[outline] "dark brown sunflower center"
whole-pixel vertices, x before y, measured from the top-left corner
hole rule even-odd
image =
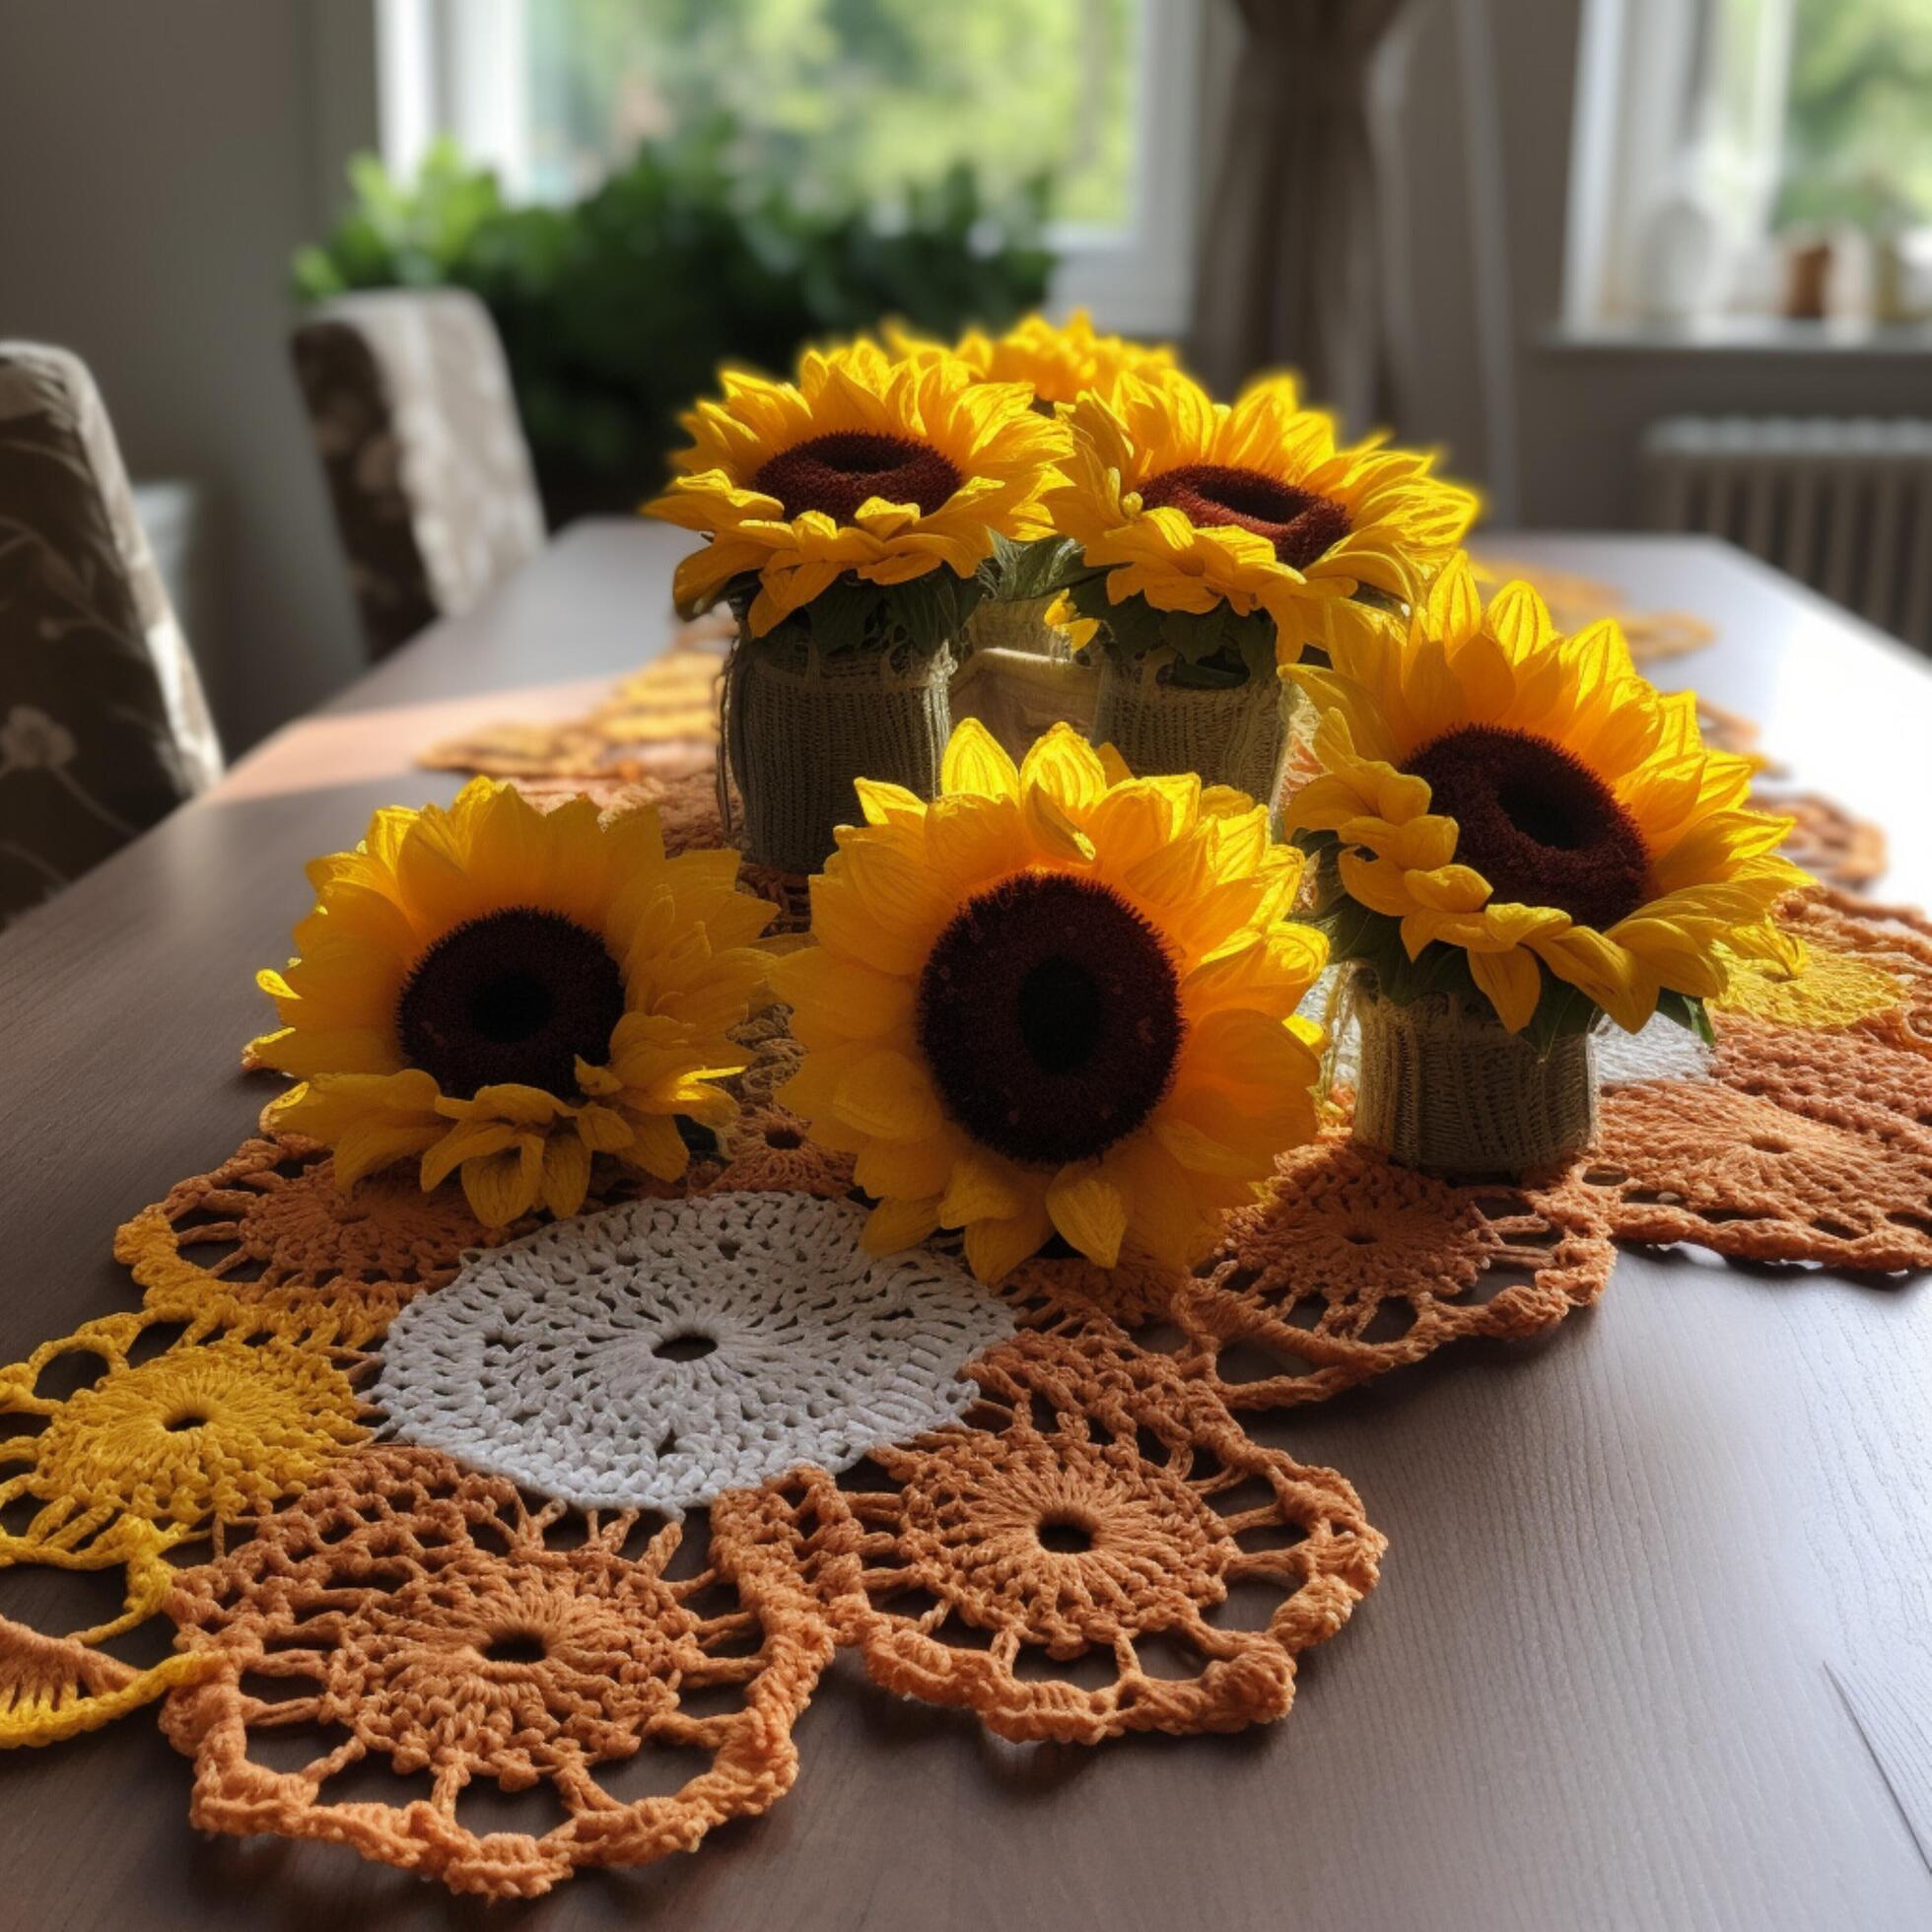
[[[1152,478],[1139,490],[1143,508],[1174,507],[1198,527],[1236,525],[1269,539],[1281,562],[1299,570],[1314,562],[1349,532],[1349,516],[1343,505],[1244,467],[1199,463],[1169,471]]]
[[[1606,930],[1646,902],[1649,860],[1639,831],[1603,782],[1582,763],[1547,739],[1503,727],[1473,724],[1434,739],[1409,760],[1406,770],[1428,781],[1434,811],[1454,817],[1460,830],[1455,859],[1479,870],[1491,885],[1496,902],[1557,907],[1580,924]]]
[[[1096,1155],[1138,1128],[1156,1107],[1171,1078],[1183,1035],[1178,983],[1167,952],[1151,927],[1105,887],[1064,875],[1027,873],[969,901],[935,941],[919,985],[918,1035],[942,1105],[952,1119],[982,1144],[1022,1163],[1056,1165]]]
[[[787,520],[810,511],[823,512],[842,523],[852,522],[862,504],[875,497],[893,504],[913,503],[927,516],[940,508],[960,485],[961,477],[953,464],[936,450],[913,440],[863,432],[840,432],[811,439],[766,460],[752,480],[754,488],[781,501]]]
[[[611,1033],[626,1008],[622,973],[600,936],[560,914],[512,907],[468,922],[444,934],[418,961],[404,985],[396,1012],[397,1039],[408,1062],[430,1072],[446,1094],[469,1099],[482,1085],[519,1083],[565,1097],[577,1093],[575,1063],[579,1057],[601,1065],[608,1057]]]

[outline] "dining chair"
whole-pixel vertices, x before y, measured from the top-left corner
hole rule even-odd
[[[0,340],[0,928],[93,866],[220,776],[223,758],[192,658],[135,510],[124,466],[98,388],[84,363],[63,349]]]
[[[293,334],[292,353],[329,488],[338,531],[372,657],[380,657],[437,619],[465,611],[543,544],[542,509],[500,340],[485,307],[466,291],[405,291],[355,293],[310,310]]]

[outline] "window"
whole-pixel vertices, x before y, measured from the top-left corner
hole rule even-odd
[[[1115,328],[1171,333],[1186,323],[1200,0],[380,0],[385,159],[397,170],[412,171],[431,138],[447,131],[473,157],[493,164],[513,197],[560,200],[583,194],[647,139],[677,136],[729,116],[747,180],[780,179],[804,196],[871,207],[888,221],[911,189],[965,162],[995,196],[1023,193],[1037,176],[1046,178],[1052,238],[1064,260],[1055,295],[1065,307],[1084,302]]]
[[[1692,322],[1720,314],[1830,313],[1891,322],[1932,310],[1932,12],[1924,0],[1589,0],[1579,71],[1566,306],[1572,325],[1637,319]]]

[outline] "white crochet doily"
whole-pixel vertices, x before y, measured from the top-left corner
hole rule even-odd
[[[1594,1039],[1594,1052],[1600,1083],[1607,1087],[1635,1084],[1655,1080],[1692,1081],[1709,1077],[1712,1049],[1690,1030],[1661,1015],[1654,1015],[1637,1034],[1630,1034],[1614,1025],[1603,1028]]]
[[[878,1259],[859,1247],[864,1211],[852,1204],[785,1193],[745,1193],[639,1203],[551,1226],[503,1248],[472,1255],[453,1283],[407,1306],[388,1331],[374,1399],[396,1439],[448,1451],[477,1468],[585,1508],[652,1509],[673,1517],[728,1488],[756,1484],[802,1462],[840,1471],[875,1447],[958,1419],[975,1393],[958,1370],[1013,1329],[1010,1314],[956,1262],[922,1250]]]

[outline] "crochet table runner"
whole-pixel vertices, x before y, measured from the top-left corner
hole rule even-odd
[[[800,1769],[791,1731],[835,1649],[850,1648],[888,1691],[972,1713],[1001,1738],[1097,1743],[1135,1731],[1225,1731],[1286,1715],[1301,1655],[1337,1632],[1375,1585],[1384,1543],[1346,1477],[1260,1443],[1253,1425],[1399,1370],[1468,1337],[1533,1338],[1604,1294],[1618,1244],[1692,1243],[1726,1257],[1888,1274],[1932,1266],[1932,924],[1828,888],[1791,910],[1812,970],[1739,969],[1707,1048],[1673,1028],[1605,1042],[1603,1133],[1584,1162],[1536,1186],[1458,1188],[1389,1164],[1348,1139],[1346,1063],[1322,1138],[1285,1156],[1271,1195],[1229,1218],[1221,1248],[1192,1274],[1040,1257],[983,1289],[942,1243],[880,1260],[857,1252],[851,1162],[814,1147],[772,1096],[796,1060],[781,1008],[751,1018],[741,1117],[676,1188],[602,1175],[582,1215],[485,1232],[452,1183],[433,1195],[380,1174],[343,1198],[323,1147],[289,1136],[254,1138],[118,1230],[131,1303],[0,1370],[0,1565],[97,1577],[115,1607],[85,1628],[0,1623],[0,1744],[53,1745],[159,1699],[165,1732],[193,1762],[189,1817],[204,1829],[326,1839],[470,1892],[532,1896],[589,1864],[636,1864],[696,1846],[714,1824],[770,1807]],[[701,770],[653,780],[674,844],[715,842],[716,789]],[[541,1787],[558,1821],[539,1832],[482,1829],[466,1815],[475,1792]]]

